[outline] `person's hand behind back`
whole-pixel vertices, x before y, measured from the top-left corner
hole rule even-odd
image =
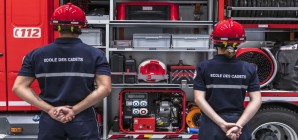
[[[71,121],[75,116],[74,111],[73,111],[71,106],[61,106],[57,107],[54,107],[49,110],[48,113],[52,118],[63,123],[66,123]]]

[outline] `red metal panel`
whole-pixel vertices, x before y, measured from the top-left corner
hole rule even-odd
[[[7,61],[7,69],[8,97],[8,110],[32,110],[32,106],[25,103],[25,102],[12,93],[10,89],[12,88],[15,79],[21,66],[22,60],[27,53],[35,48],[42,46],[49,43],[53,38],[53,30],[49,23],[50,16],[53,10],[53,0],[28,0],[24,1],[16,0],[6,0],[6,39]],[[36,80],[32,87],[39,94],[39,90]]]
[[[134,118],[134,130],[137,132],[155,132],[155,118]]]
[[[224,10],[225,12],[224,7],[224,0],[219,0],[218,3],[218,21],[224,20],[225,19],[224,14]]]
[[[5,2],[4,0],[0,0],[0,53],[4,55],[0,55],[0,110],[5,110],[7,109],[6,104],[7,104],[6,99],[7,96],[6,91],[6,67],[5,69],[6,61],[5,44],[5,22],[4,18],[5,13],[4,6]]]

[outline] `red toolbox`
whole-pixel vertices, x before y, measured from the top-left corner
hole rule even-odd
[[[170,134],[179,133],[183,131],[185,127],[185,118],[186,100],[186,96],[184,90],[170,89],[151,90],[135,89],[128,89],[122,90],[119,94],[119,127],[121,132],[133,134],[139,133],[142,134]]]
[[[177,4],[166,2],[124,2],[117,4],[117,20],[178,20],[179,18],[179,5]]]

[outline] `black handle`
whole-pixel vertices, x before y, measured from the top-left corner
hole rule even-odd
[[[0,53],[0,56],[3,56],[3,53]]]

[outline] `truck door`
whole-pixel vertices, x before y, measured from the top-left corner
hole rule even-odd
[[[23,0],[25,1],[17,0],[6,0],[6,17],[6,48],[7,56],[6,54],[7,62],[6,64],[7,68],[7,88],[8,110],[32,110],[36,109],[29,104],[24,101],[16,96],[11,90],[16,77],[21,67],[24,56],[29,52],[34,49],[42,46],[47,44],[53,40],[53,29],[49,22],[51,14],[53,11],[53,0]],[[35,81],[32,86],[33,90],[37,93],[40,92],[37,81]]]
[[[6,91],[6,75],[5,60],[6,56],[5,49],[5,18],[4,14],[5,14],[4,4],[4,0],[0,0],[0,110],[6,110]]]

